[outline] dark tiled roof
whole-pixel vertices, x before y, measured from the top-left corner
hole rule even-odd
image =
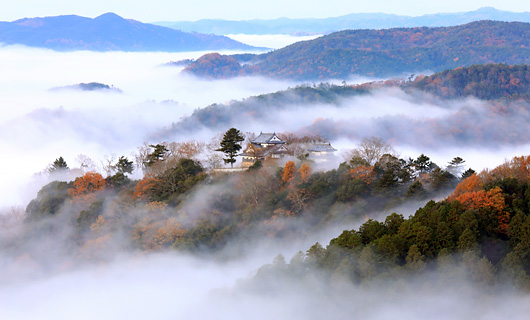
[[[251,143],[256,144],[283,144],[286,142],[282,140],[274,133],[261,133],[258,137],[251,141]]]
[[[308,151],[313,152],[334,152],[338,150],[334,148],[329,144],[331,143],[320,143],[318,144],[313,144],[308,150]]]
[[[284,146],[280,144],[276,144],[278,145],[266,147],[264,148],[258,145],[257,147],[259,151],[259,153],[258,151],[259,157],[264,158],[272,154],[284,154],[288,152],[282,148],[284,147]],[[239,155],[241,156],[254,157],[256,153],[248,152],[244,152]]]
[[[264,156],[268,156],[270,154],[283,154],[287,152],[286,150],[281,150],[285,147],[281,145],[277,145],[266,149],[264,153],[265,153]]]

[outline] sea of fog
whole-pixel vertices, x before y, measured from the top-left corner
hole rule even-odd
[[[273,92],[295,86],[300,83],[255,77],[220,80],[204,80],[180,73],[183,67],[163,66],[166,62],[199,57],[206,52],[175,53],[63,52],[9,46],[0,48],[0,188],[0,208],[24,208],[46,181],[46,175],[37,175],[61,155],[72,168],[79,166],[75,159],[81,154],[91,157],[97,165],[108,155],[124,155],[130,157],[145,142],[157,143],[148,139],[157,131],[189,115],[196,109],[215,103],[228,103],[254,95]],[[528,310],[528,297],[488,296],[487,301],[473,288],[466,288],[467,298],[451,291],[434,288],[416,292],[413,287],[406,295],[389,291],[379,292],[376,287],[363,292],[355,288],[348,288],[338,294],[322,282],[310,288],[291,288],[273,295],[262,293],[243,293],[237,288],[241,278],[251,277],[262,264],[271,262],[276,254],[283,253],[288,261],[298,250],[305,250],[317,240],[324,244],[340,233],[340,229],[330,229],[289,244],[271,242],[247,249],[247,253],[236,261],[220,263],[174,253],[151,255],[117,254],[116,260],[110,263],[74,270],[66,266],[64,272],[25,278],[0,285],[0,319],[179,319],[183,318],[254,319],[337,319],[352,316],[374,319],[392,319],[403,317],[415,319],[472,318],[495,319],[501,316],[516,318]],[[324,119],[342,120],[354,117],[369,122],[386,116],[398,117],[404,114],[417,118],[439,118],[459,110],[414,104],[401,95],[388,92],[344,102],[340,108],[326,105],[296,107],[261,121],[252,120],[250,126],[243,123],[233,124],[247,131],[293,131]],[[476,170],[500,164],[505,158],[530,152],[528,146],[484,148],[479,146],[462,148],[457,145],[419,149],[408,145],[396,150],[404,157],[415,157],[424,151],[436,162],[442,165],[456,156],[461,156]],[[121,93],[113,91],[106,92],[50,89],[88,82],[100,82],[120,89]],[[177,140],[197,139],[206,140],[221,132],[200,130],[173,137]],[[342,138],[331,143],[343,152],[359,141]],[[275,47],[268,39],[261,39],[265,42],[247,42],[257,45]],[[401,212],[406,216],[414,212],[410,208]],[[362,80],[347,79],[351,84]]]
[[[75,52],[61,53],[45,50],[12,46],[0,48],[0,147],[3,151],[0,156],[0,192],[3,196],[0,205],[24,205],[35,195],[36,189],[27,186],[34,173],[40,172],[50,163],[60,156],[64,157],[71,168],[79,165],[74,162],[78,154],[87,155],[97,163],[106,155],[114,154],[128,156],[147,140],[148,134],[192,113],[194,109],[212,104],[285,89],[294,83],[282,81],[274,81],[257,78],[220,81],[201,80],[181,73],[182,67],[163,66],[166,62],[196,58],[207,52],[173,53]],[[60,87],[89,82],[99,82],[120,89],[121,93],[113,91],[50,90]]]
[[[14,46],[0,47],[0,147],[3,151],[0,155],[0,192],[4,195],[0,202],[0,207],[19,206],[24,207],[46,181],[35,175],[61,155],[71,168],[78,167],[77,155],[85,155],[99,165],[107,155],[130,156],[145,142],[153,143],[162,142],[152,140],[156,132],[189,115],[196,109],[215,103],[227,103],[255,95],[279,91],[300,84],[291,81],[267,79],[260,77],[250,77],[221,80],[200,79],[180,72],[184,67],[164,66],[166,62],[197,58],[206,52],[173,53],[75,52],[58,52]],[[279,112],[271,113],[268,118],[242,120],[231,124],[244,132],[295,131],[316,124],[321,120],[337,121],[336,130],[348,129],[347,121],[356,121],[364,124],[375,123],[384,118],[398,119],[402,117],[430,121],[456,114],[464,108],[480,106],[480,102],[463,104],[450,107],[415,102],[411,97],[395,91],[348,100],[339,105],[298,105]],[[515,155],[528,154],[530,150],[528,146],[481,148],[480,142],[475,146],[443,145],[424,142],[421,148],[414,148],[414,141],[426,138],[410,136],[406,144],[394,146],[403,158],[415,157],[424,152],[442,166],[456,156],[464,158],[469,166],[476,170],[497,165]],[[100,91],[58,90],[51,89],[87,82],[100,82],[122,90],[105,92]],[[196,132],[188,132],[171,138],[177,141],[195,139],[207,141],[229,128],[211,130],[202,128]],[[356,140],[346,135],[331,142],[342,153],[355,145],[361,137],[357,134]],[[373,125],[367,135],[379,135],[381,125]],[[357,77],[348,79],[348,83],[360,83],[371,79]],[[256,45],[267,43],[267,37],[253,37]],[[394,143],[391,131],[384,138]],[[402,131],[411,129],[404,127]]]

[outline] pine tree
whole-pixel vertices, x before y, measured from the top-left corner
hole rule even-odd
[[[128,173],[130,174],[134,171],[133,162],[128,160],[126,157],[122,156],[118,159],[118,161],[115,165],[116,168],[118,172],[123,174]]]
[[[235,128],[230,128],[224,135],[222,140],[220,144],[220,148],[215,151],[220,151],[226,154],[226,158],[222,160],[226,163],[230,163],[232,168],[236,161],[235,156],[236,158],[238,152],[242,149],[241,142],[244,141],[244,138],[240,131]]]
[[[69,169],[67,164],[65,161],[61,155],[60,157],[55,160],[50,166],[48,169],[48,172],[51,173],[70,170]]]
[[[454,157],[453,160],[448,163],[447,170],[449,172],[455,176],[457,176],[457,177],[461,175],[461,172],[465,162],[461,157]]]

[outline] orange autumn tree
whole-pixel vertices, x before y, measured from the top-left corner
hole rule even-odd
[[[169,218],[161,224],[154,235],[153,240],[159,248],[166,248],[172,245],[176,240],[184,235],[186,231],[178,221],[174,218]]]
[[[501,190],[498,186],[487,191],[486,190],[482,190],[471,192],[467,192],[460,195],[454,199],[462,203],[466,208],[475,209],[480,209],[487,208],[493,210],[498,222],[498,232],[503,234],[507,233],[510,217],[509,213],[505,209],[505,199]]]
[[[482,188],[482,183],[480,178],[476,173],[472,173],[474,174],[465,179],[457,185],[455,189],[452,194],[448,197],[448,201],[451,202],[455,200],[459,196],[465,193],[478,191]]]
[[[96,172],[87,172],[86,174],[80,177],[76,178],[74,182],[72,187],[68,191],[68,195],[72,198],[74,202],[85,203],[90,203],[94,201],[97,195],[97,192],[102,190],[106,187],[106,182],[102,175]]]
[[[282,176],[282,181],[286,183],[287,183],[291,182],[294,178],[296,171],[296,166],[294,161],[288,161],[285,165]]]
[[[167,208],[167,203],[160,201],[153,201],[149,203],[148,202],[145,206],[145,210],[146,209],[148,214],[158,213],[161,211],[162,211]]]
[[[300,171],[301,177],[302,182],[307,182],[311,174],[312,170],[311,166],[306,162],[304,162],[301,166],[299,170]]]
[[[174,218],[169,218],[165,219],[161,217],[149,216],[144,216],[138,223],[134,225],[132,235],[139,248],[145,251],[155,251],[170,247],[179,237],[184,235],[186,231],[178,221]]]
[[[143,179],[139,181],[135,188],[133,193],[133,197],[140,200],[150,201],[153,197],[153,191],[159,181],[159,179],[153,175],[146,175]]]
[[[498,186],[487,191],[483,189],[484,181],[488,181],[503,177],[510,171],[509,165],[506,163],[490,171],[484,171],[479,174],[474,174],[460,182],[455,189],[455,190],[447,199],[448,202],[458,201],[463,204],[466,208],[473,209],[491,209],[496,217],[498,224],[498,232],[503,234],[507,233],[510,217],[509,213],[505,210],[505,199],[501,190]],[[494,173],[495,178],[494,179],[492,173]]]
[[[521,156],[519,157],[515,157],[511,160],[506,162],[492,170],[484,170],[481,174],[482,179],[486,182],[508,178],[513,178],[518,180],[522,182],[530,182],[530,156]]]
[[[494,169],[489,172],[489,175],[493,178],[497,179],[508,178],[514,178],[520,181],[525,182],[530,182],[530,156],[522,156],[520,157],[514,157],[512,160],[508,161]]]
[[[80,258],[87,260],[97,261],[103,259],[105,256],[106,251],[111,243],[111,235],[106,232],[108,228],[108,222],[104,217],[100,215],[94,223],[90,227],[91,232],[90,237],[83,245],[80,251]]]
[[[447,199],[449,202],[458,201],[468,208],[477,209],[487,208],[492,210],[496,217],[498,224],[498,233],[506,234],[511,215],[505,209],[505,199],[500,188],[496,187],[487,191],[483,189],[483,186],[498,181],[508,178],[512,178],[525,183],[530,182],[530,156],[520,156],[512,159],[498,166],[492,170],[484,170],[479,174],[474,174],[463,181],[457,186],[455,190]]]
[[[363,165],[350,169],[349,173],[353,179],[358,179],[364,182],[365,184],[370,185],[371,182],[375,179],[374,176],[375,174],[372,166],[361,166]]]

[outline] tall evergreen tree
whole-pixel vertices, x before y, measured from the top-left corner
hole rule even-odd
[[[447,170],[448,171],[452,174],[457,177],[461,176],[461,172],[465,162],[461,157],[456,157],[448,163]]]
[[[67,164],[65,160],[64,160],[62,156],[61,156],[55,160],[50,166],[48,169],[48,172],[52,173],[56,172],[65,171],[69,169]]]
[[[225,133],[221,142],[220,143],[220,148],[215,150],[225,153],[226,157],[227,158],[223,159],[225,163],[230,163],[232,168],[236,161],[235,157],[237,156],[238,151],[242,149],[241,142],[244,141],[244,138],[240,131],[235,128],[231,128]]]
[[[153,152],[149,153],[147,157],[145,165],[148,167],[150,167],[159,161],[164,161],[165,158],[169,150],[167,149],[165,145],[161,144],[157,144],[155,145],[149,145],[149,147],[154,148]]]
[[[130,174],[134,171],[133,162],[128,160],[127,157],[121,156],[118,160],[118,161],[115,165],[116,168],[118,172],[123,174],[128,173]]]

